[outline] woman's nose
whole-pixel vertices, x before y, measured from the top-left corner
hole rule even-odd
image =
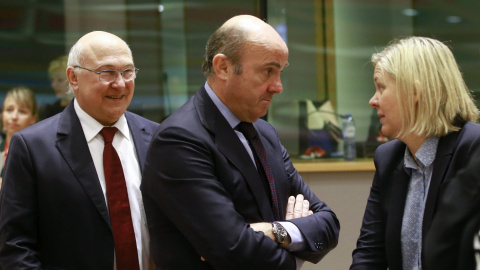
[[[370,98],[369,104],[371,107],[376,108],[378,107],[378,100],[376,96],[376,94],[374,94],[371,99]]]

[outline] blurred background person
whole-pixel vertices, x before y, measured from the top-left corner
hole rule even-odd
[[[375,93],[368,104],[376,109],[380,119],[382,135],[394,139],[379,146],[375,153],[374,161],[376,169],[356,248],[353,252],[353,262],[350,269],[378,269],[403,270],[424,269],[422,244],[429,229],[441,195],[442,185],[468,162],[476,145],[480,145],[480,125],[473,122],[478,120],[478,111],[464,82],[458,66],[450,49],[438,40],[421,37],[411,37],[394,41],[381,52],[373,54]]]
[[[73,96],[67,93],[68,91],[68,82],[66,76],[66,71],[68,58],[65,54],[57,58],[56,58],[50,62],[48,69],[49,76],[51,83],[53,89],[57,99],[54,103],[46,105],[41,116],[41,120],[47,118],[63,111],[65,107],[69,104]]]
[[[2,113],[2,125],[4,134],[4,138],[0,144],[1,156],[0,162],[2,174],[0,177],[0,185],[3,175],[3,168],[8,152],[9,143],[11,138],[14,133],[23,129],[35,123],[37,119],[37,105],[34,93],[29,89],[25,87],[17,87],[8,91],[3,104]]]

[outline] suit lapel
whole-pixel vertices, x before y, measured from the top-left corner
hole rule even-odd
[[[385,240],[385,244],[389,265],[402,265],[401,248],[401,230],[404,211],[408,189],[410,179],[404,168],[403,155],[401,157],[398,161],[392,176],[390,191],[386,193],[387,197],[389,194],[391,197],[385,199],[389,200],[390,209],[388,209],[388,217],[386,227]]]
[[[426,202],[424,216],[423,224],[422,237],[425,240],[426,233],[429,229],[431,225],[435,211],[436,207],[441,184],[445,181],[446,172],[450,164],[452,156],[453,150],[457,147],[456,142],[459,132],[454,132],[440,138],[435,159],[434,164],[431,180]]]
[[[195,96],[194,102],[203,125],[214,134],[215,143],[219,149],[225,156],[243,175],[247,184],[252,192],[262,216],[266,221],[273,221],[274,219],[271,207],[261,179],[250,157],[234,131],[212,101],[206,92],[205,88],[202,87]]]
[[[87,143],[79,120],[74,109],[73,100],[60,115],[57,133],[57,140],[56,145],[66,162],[92,202],[95,206],[106,223],[111,227],[108,211],[106,206],[105,199]]]
[[[143,168],[145,163],[146,153],[148,150],[149,143],[151,140],[152,135],[147,132],[144,125],[139,121],[133,121],[131,112],[125,111],[125,115],[129,129],[132,135],[139,162],[139,166],[143,175]]]

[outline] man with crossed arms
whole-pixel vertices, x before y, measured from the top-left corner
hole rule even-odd
[[[274,95],[283,92],[280,73],[287,66],[288,50],[285,43],[272,27],[256,17],[244,15],[234,17],[221,26],[209,39],[206,49],[206,58],[203,69],[208,80],[187,103],[165,120],[155,134],[148,152],[141,186],[150,233],[154,261],[160,269],[188,270],[193,269],[299,269],[305,260],[316,263],[338,244],[339,222],[328,206],[317,198],[304,182],[295,169],[273,126],[258,118],[265,115]],[[286,213],[288,203],[290,211],[297,209],[296,215]]]

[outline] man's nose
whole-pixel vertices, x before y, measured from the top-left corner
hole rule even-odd
[[[111,86],[118,87],[125,87],[125,81],[122,75],[123,74],[117,73],[117,77],[115,79],[111,84],[113,85]]]
[[[279,94],[283,92],[283,86],[279,75],[278,78],[276,78],[274,82],[270,85],[269,90],[269,91],[274,92],[277,94]]]

